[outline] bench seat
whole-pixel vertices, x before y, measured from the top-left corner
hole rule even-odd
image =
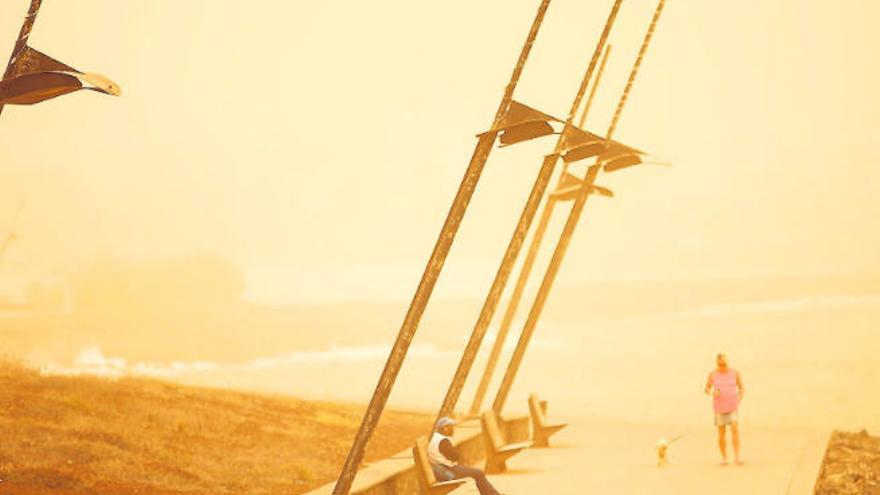
[[[536,394],[530,394],[528,401],[529,410],[532,421],[533,439],[534,447],[543,448],[549,447],[549,438],[553,435],[567,426],[567,423],[562,423],[552,424],[547,421],[545,406],[539,400]]]
[[[532,441],[521,442],[510,444],[505,444],[501,431],[498,425],[498,420],[494,411],[490,410],[481,415],[481,421],[482,431],[486,449],[486,458],[485,471],[490,474],[502,472],[507,469],[506,464],[507,460],[518,453],[532,445]]]
[[[413,457],[415,464],[415,469],[419,484],[420,490],[423,495],[444,495],[454,490],[464,484],[465,480],[438,481],[436,478],[427,455],[427,445],[425,439],[419,439],[413,447]]]

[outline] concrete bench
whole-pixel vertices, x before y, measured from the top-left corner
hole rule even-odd
[[[413,457],[415,464],[415,469],[419,484],[422,495],[444,495],[454,490],[463,484],[466,480],[437,481],[426,452],[426,440],[420,439],[415,444],[413,448]]]
[[[547,422],[546,415],[545,403],[540,402],[536,394],[530,394],[528,401],[529,410],[532,421],[533,441],[535,447],[542,448],[549,447],[549,438],[553,435],[567,426],[567,423],[551,424]]]
[[[506,470],[506,461],[513,456],[532,445],[532,441],[527,441],[509,444],[505,444],[501,431],[498,424],[498,420],[494,411],[490,410],[481,415],[482,434],[485,444],[485,452],[486,458],[485,471],[490,474],[502,472]]]
[[[412,448],[396,453],[386,459],[378,460],[362,467],[357,474],[350,492],[351,495],[415,495],[421,493]],[[466,465],[475,465],[485,458],[485,443],[478,418],[461,421],[457,426],[453,441],[461,456],[460,461]],[[512,442],[529,439],[530,421],[528,416],[517,415],[498,418],[503,437]],[[306,495],[331,495],[336,480],[311,491]],[[467,487],[460,491],[467,492]]]

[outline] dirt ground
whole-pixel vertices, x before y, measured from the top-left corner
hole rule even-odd
[[[31,369],[14,364],[0,364],[0,480],[0,492],[5,494],[100,495],[146,494],[157,495],[303,493],[336,477],[363,413],[360,406],[304,401],[293,398],[180,386],[159,381],[139,379],[110,380],[87,377],[45,377]],[[429,416],[403,412],[386,413],[367,451],[367,462],[405,449],[431,425]]]
[[[869,435],[866,430],[856,433],[835,431],[830,440],[816,488],[816,495],[880,495],[880,437]]]

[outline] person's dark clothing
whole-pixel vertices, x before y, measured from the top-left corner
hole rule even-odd
[[[440,452],[448,459],[454,462],[459,462],[459,454],[457,450],[449,439],[445,439],[440,442],[439,447]]]
[[[438,481],[448,481],[456,479],[470,478],[474,480],[481,495],[501,495],[488,480],[483,470],[477,468],[464,466],[456,464],[455,466],[446,466],[431,462],[431,466]],[[439,445],[440,452],[448,459],[458,463],[461,455],[448,439],[444,439]]]

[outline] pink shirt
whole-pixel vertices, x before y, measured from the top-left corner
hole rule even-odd
[[[739,401],[737,382],[737,373],[734,369],[729,369],[725,372],[713,371],[711,375],[711,381],[713,388],[713,407],[715,412],[724,414],[733,412],[737,409]]]

